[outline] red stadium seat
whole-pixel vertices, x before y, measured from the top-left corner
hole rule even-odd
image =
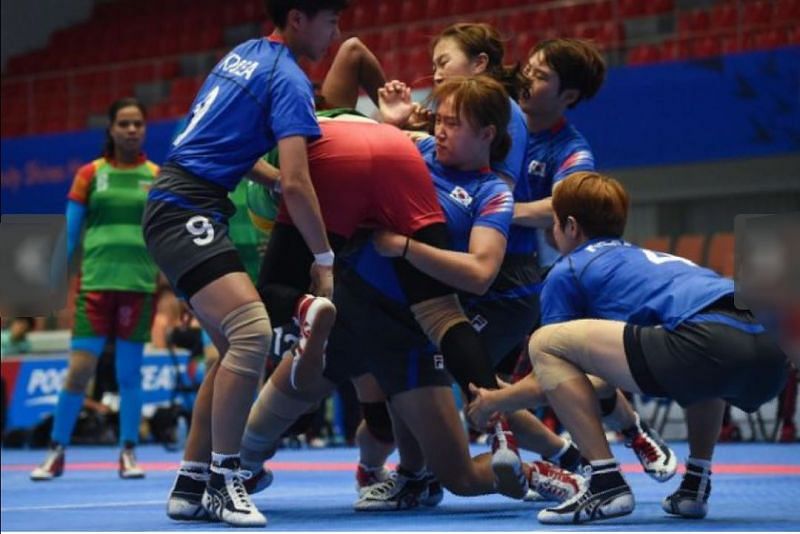
[[[718,38],[714,37],[704,37],[693,41],[691,55],[691,57],[701,59],[719,56],[721,53],[721,47]]]
[[[628,52],[627,59],[627,63],[630,65],[643,65],[653,63],[660,60],[660,55],[659,48],[654,45],[640,45],[633,48]]]
[[[706,236],[699,234],[683,234],[678,237],[675,243],[674,254],[687,259],[699,265],[703,265],[705,252]]]
[[[744,3],[744,12],[742,20],[745,26],[759,26],[767,24],[772,20],[772,3],[762,0],[760,1]]]
[[[593,3],[588,6],[589,14],[589,20],[596,22],[609,21],[613,18],[613,4],[609,1],[600,1],[602,2]]]
[[[642,247],[646,249],[658,252],[662,252],[669,253],[671,250],[671,238],[668,236],[654,236],[644,240],[641,244]]]
[[[735,269],[734,264],[734,257],[735,237],[733,233],[717,233],[712,236],[709,242],[708,255],[706,266],[720,274],[726,277],[733,278]]]
[[[568,4],[558,10],[557,17],[560,21],[560,25],[569,27],[589,21],[589,6],[586,4]]]
[[[710,13],[710,24],[715,29],[735,27],[738,21],[738,10],[735,4],[727,2],[723,2],[713,6]]]
[[[400,22],[402,6],[395,0],[381,0],[377,7],[376,19],[375,19],[374,24],[378,26],[389,26]]]
[[[652,0],[647,2],[642,2],[644,6],[645,13],[650,14],[660,14],[669,12],[674,9],[674,0]]]
[[[411,23],[423,20],[426,18],[427,11],[425,3],[417,0],[404,0],[401,7],[400,21],[404,23]]]
[[[642,2],[639,0],[619,0],[618,5],[619,12],[622,17],[629,18],[641,16],[646,13],[647,2]]]
[[[476,10],[476,0],[450,0],[450,15],[462,15],[474,13]]]
[[[697,9],[681,14],[678,21],[678,32],[681,37],[693,36],[707,32],[711,27],[710,16],[707,10]]]
[[[775,6],[774,18],[773,20],[779,23],[795,21],[796,22],[800,21],[800,0],[778,0]]]
[[[374,2],[370,1],[365,3],[360,3],[353,8],[353,12],[352,29],[362,29],[374,26],[376,14],[376,6]]]

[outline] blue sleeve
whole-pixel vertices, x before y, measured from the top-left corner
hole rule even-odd
[[[315,114],[313,91],[310,83],[298,68],[298,73],[287,72],[280,70],[276,74],[270,96],[269,126],[277,141],[292,136],[302,136],[312,140],[321,137],[321,130]]]
[[[524,116],[517,106],[516,108],[512,106],[512,116],[509,125],[508,132],[511,138],[511,146],[508,154],[504,161],[494,164],[493,168],[496,172],[501,173],[508,177],[516,184],[523,178],[523,169],[526,156],[527,141],[528,137],[527,126]]]
[[[559,159],[558,168],[553,177],[553,188],[559,182],[571,174],[580,171],[595,171],[595,163],[593,154],[587,146],[576,146],[564,151]]]
[[[428,136],[418,141],[416,145],[419,152],[423,157],[429,157],[433,158],[435,151],[435,138],[432,136]]]
[[[585,298],[579,287],[569,266],[567,258],[562,258],[554,266],[544,281],[540,297],[541,315],[541,325],[553,324],[586,317],[585,306]]]
[[[87,209],[86,206],[76,201],[68,200],[66,211],[67,239],[67,262],[70,262],[79,242]]]
[[[491,185],[481,192],[473,226],[481,226],[493,228],[508,238],[509,229],[513,215],[513,196],[507,185],[498,178],[492,181]]]

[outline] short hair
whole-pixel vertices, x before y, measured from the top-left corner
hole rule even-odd
[[[348,7],[350,0],[264,0],[265,9],[267,16],[274,24],[277,28],[283,28],[286,26],[289,10],[296,9],[306,14],[309,18],[313,17],[319,12],[325,10],[331,10],[337,13]]]
[[[471,77],[453,77],[446,80],[432,90],[428,100],[438,105],[449,97],[453,97],[453,104],[458,114],[462,116],[476,129],[486,127],[491,125],[495,126],[496,134],[491,145],[490,159],[494,162],[503,161],[506,157],[511,146],[511,140],[508,130],[511,114],[511,108],[508,95],[501,83],[486,75]]]
[[[444,29],[432,42],[433,48],[443,39],[447,38],[455,40],[467,57],[471,60],[483,53],[487,55],[488,61],[485,74],[494,78],[502,83],[509,94],[513,99],[517,100],[522,88],[527,85],[527,80],[522,76],[520,64],[503,65],[506,50],[503,39],[494,27],[486,23],[455,23]]]
[[[629,205],[629,197],[623,186],[615,179],[596,172],[577,172],[570,175],[558,184],[552,196],[552,208],[562,228],[566,225],[567,219],[570,215],[577,221],[587,238],[605,237],[621,237],[625,230]]]
[[[606,73],[606,63],[598,48],[586,40],[570,38],[557,38],[539,42],[531,51],[529,57],[539,52],[543,52],[544,60],[559,76],[560,83],[559,92],[569,89],[576,89],[579,93],[579,98],[568,107],[574,108],[581,100],[590,99],[596,94],[604,82]]]

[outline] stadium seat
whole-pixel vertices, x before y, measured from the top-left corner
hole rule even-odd
[[[699,265],[703,265],[704,263],[706,236],[699,234],[683,234],[678,237],[675,243],[674,254],[689,260]]]
[[[774,21],[779,22],[788,22],[793,21],[797,22],[800,21],[800,0],[778,0],[775,6]]]
[[[404,23],[411,23],[423,20],[425,19],[427,10],[424,2],[421,2],[417,0],[404,0],[401,7],[400,21]]]
[[[670,246],[671,242],[671,238],[668,236],[654,236],[644,240],[641,244],[642,247],[653,251],[670,253],[671,249]]]
[[[745,26],[751,27],[756,26],[761,26],[769,23],[772,18],[772,4],[773,3],[761,0],[760,1],[750,2],[744,4],[743,22]]]
[[[733,278],[735,270],[734,256],[735,248],[735,237],[733,233],[715,233],[710,239],[708,249],[708,257],[706,262],[706,266],[720,274],[729,278]]]
[[[710,23],[713,28],[717,29],[734,27],[738,21],[738,10],[735,4],[728,2],[723,2],[713,6],[710,12]]]
[[[630,65],[645,65],[659,61],[660,57],[659,47],[655,45],[640,45],[633,48],[628,52],[627,59],[627,63]]]
[[[401,20],[401,12],[402,6],[395,0],[383,0],[378,3],[376,17],[374,24],[378,26],[389,26],[394,24],[398,24]]]
[[[709,12],[702,9],[697,9],[680,14],[678,21],[678,35],[681,37],[688,37],[707,32],[711,26]]]

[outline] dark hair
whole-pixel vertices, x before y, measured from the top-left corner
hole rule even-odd
[[[351,0],[264,0],[265,9],[267,16],[274,24],[278,28],[284,28],[286,25],[289,11],[293,9],[297,9],[309,17],[313,17],[319,12],[325,10],[331,10],[337,13],[347,8]]]
[[[469,58],[473,59],[482,53],[486,54],[488,58],[487,68],[485,74],[502,83],[506,91],[514,100],[518,99],[521,89],[528,84],[522,74],[519,63],[512,65],[504,66],[503,61],[505,53],[505,48],[502,38],[495,28],[485,23],[456,23],[444,29],[433,41],[432,48],[443,39],[448,38],[454,39]]]
[[[539,42],[530,52],[529,57],[540,51],[543,52],[545,62],[558,74],[560,82],[559,92],[569,89],[575,89],[579,91],[579,98],[568,107],[574,108],[581,100],[592,98],[603,84],[606,72],[606,63],[598,48],[586,40],[570,38],[558,38]]]
[[[116,100],[112,103],[108,110],[108,115],[109,125],[106,131],[106,140],[103,153],[104,157],[113,157],[115,153],[115,148],[114,141],[110,133],[110,128],[116,120],[118,112],[122,109],[128,107],[137,107],[141,112],[144,118],[146,119],[146,108],[139,100],[133,97],[127,97]]]
[[[511,108],[508,96],[502,84],[489,76],[483,75],[472,77],[454,77],[446,80],[432,90],[428,100],[437,106],[448,97],[453,97],[453,106],[459,115],[464,117],[475,129],[494,125],[496,132],[490,150],[490,160],[494,162],[503,161],[506,157],[511,146],[511,140],[508,130],[511,114]]]
[[[599,173],[582,171],[571,174],[559,183],[552,196],[552,207],[562,228],[566,225],[568,216],[574,217],[587,238],[604,237],[621,237],[625,230],[629,205],[629,197],[624,188],[617,180]]]

